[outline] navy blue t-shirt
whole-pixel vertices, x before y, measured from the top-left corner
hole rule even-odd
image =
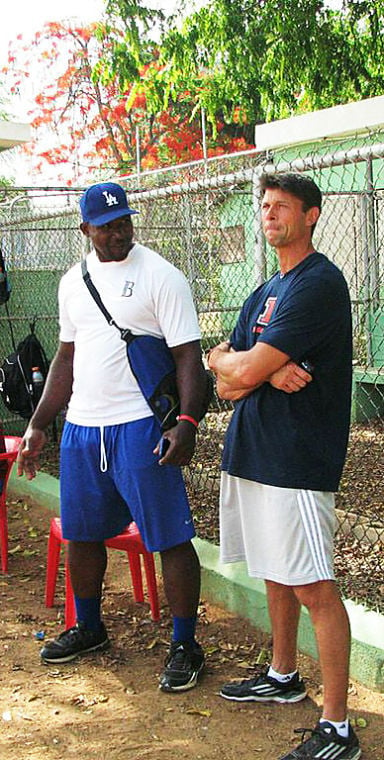
[[[263,341],[287,354],[295,362],[310,361],[314,368],[313,381],[300,391],[289,394],[274,388],[267,381],[244,399],[235,403],[235,409],[227,432],[223,455],[222,469],[232,475],[266,484],[280,487],[330,491],[337,491],[345,458],[349,431],[352,370],[352,339],[350,299],[346,282],[340,270],[321,253],[315,251],[282,277],[278,274],[262,285],[246,300],[231,338],[235,350],[247,350],[253,347],[256,341]]]

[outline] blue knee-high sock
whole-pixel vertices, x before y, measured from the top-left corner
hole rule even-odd
[[[175,641],[195,642],[195,632],[197,620],[197,615],[191,616],[193,617],[184,618],[173,616],[173,631],[172,640]]]
[[[101,598],[99,597],[82,599],[76,596],[74,596],[75,601],[77,620],[78,623],[82,622],[87,630],[98,632],[101,627]]]

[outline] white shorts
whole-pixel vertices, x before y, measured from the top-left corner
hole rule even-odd
[[[324,580],[334,580],[333,557],[333,540],[336,522],[334,493],[328,492],[283,488],[266,485],[232,476],[222,471],[220,502],[220,551],[223,564],[246,560],[249,575],[289,586],[302,585]]]

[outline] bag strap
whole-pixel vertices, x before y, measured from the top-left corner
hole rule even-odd
[[[4,303],[7,316],[7,320],[9,325],[11,341],[13,349],[16,353],[16,345],[11,318],[9,310],[7,301],[8,301],[10,291],[8,291],[8,298]],[[4,274],[7,282],[7,274],[5,260],[1,247],[0,248],[0,271]]]
[[[14,352],[18,351],[17,350],[16,342],[15,340],[13,328],[12,321],[8,306],[8,303],[5,303],[5,308],[7,316],[7,319],[10,331],[11,341]]]
[[[86,260],[84,257],[81,262],[81,266],[83,279],[91,295],[107,321],[109,325],[116,327],[119,331],[121,337],[128,345],[135,337],[129,328],[123,328],[118,325],[107,309],[102,301],[99,293],[92,280],[87,267]]]

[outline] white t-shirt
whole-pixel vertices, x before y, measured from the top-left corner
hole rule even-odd
[[[75,343],[73,392],[68,407],[67,420],[75,424],[93,426],[118,424],[150,416],[152,412],[146,402],[130,369],[126,353],[126,346],[116,327],[109,325],[88,290],[82,278],[81,267],[79,262],[62,277],[59,288],[60,341]],[[134,334],[147,334],[165,338],[169,348],[198,340],[200,333],[197,316],[188,282],[182,273],[154,251],[136,243],[123,262],[100,262],[94,251],[87,258],[87,268],[104,304],[119,326],[131,329]]]

